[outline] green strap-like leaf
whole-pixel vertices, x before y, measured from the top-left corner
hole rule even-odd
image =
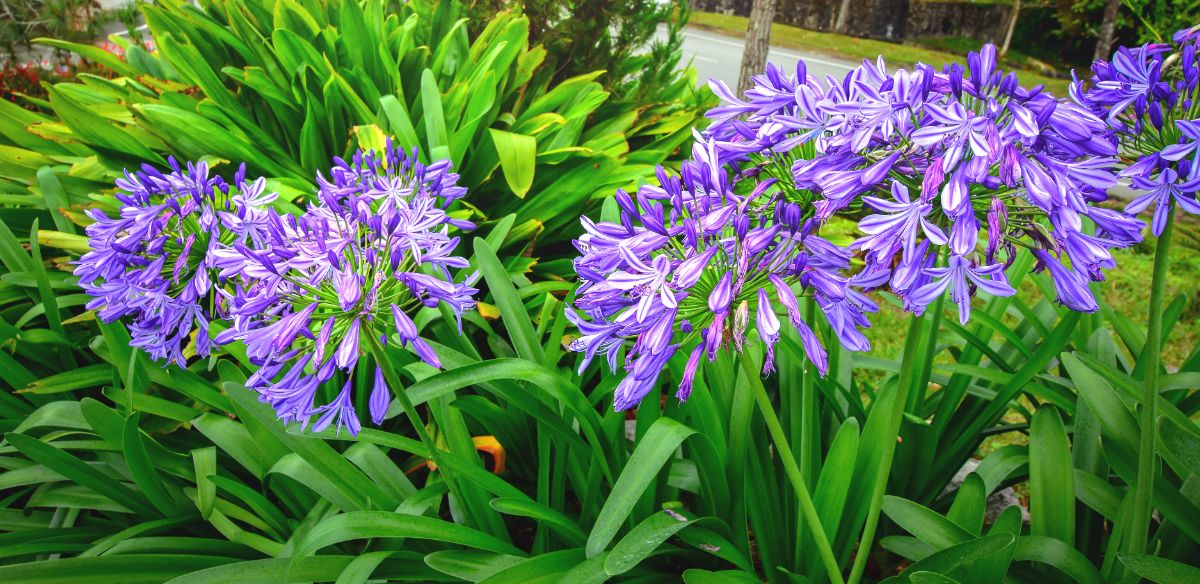
[[[1189,472],[1200,476],[1200,437],[1193,423],[1190,428],[1182,425],[1174,420],[1164,417],[1159,419],[1158,430],[1161,443],[1159,447],[1179,473],[1184,477]]]
[[[194,555],[171,555],[167,554],[139,555],[130,554],[100,557],[74,558],[0,566],[0,581],[27,584],[79,584],[83,582],[90,584],[159,584],[181,575],[228,563],[234,560],[229,558]]]
[[[21,391],[36,394],[53,394],[82,389],[99,387],[113,382],[113,367],[106,364],[97,364],[77,368],[43,377],[29,384],[29,385]]]
[[[441,573],[472,582],[479,582],[498,572],[522,562],[524,558],[510,555],[474,550],[446,550],[429,554],[424,558],[425,564]]]
[[[48,38],[33,39],[35,43],[73,52],[84,58],[104,66],[123,76],[134,78],[138,77],[138,72],[126,62],[120,59],[117,55],[102,47],[88,44],[76,43],[58,39]]]
[[[575,521],[560,511],[529,499],[509,498],[497,498],[490,501],[491,507],[497,511],[506,515],[526,517],[536,520],[544,524],[565,539],[569,545],[581,546],[585,544],[587,536]]]
[[[209,446],[191,451],[197,491],[197,506],[203,518],[207,519],[212,511],[215,499],[216,485],[209,478],[217,473],[216,456],[216,447]]]
[[[692,429],[670,418],[660,418],[652,425],[633,452],[602,508],[589,536],[586,548],[588,558],[594,556],[604,550],[616,535],[646,488],[652,483],[668,460],[684,440],[696,432]]]
[[[972,563],[969,573],[964,579],[972,584],[1002,584],[1005,580],[1010,568],[1016,545],[1005,547],[981,558]],[[1016,538],[1020,537],[1022,528],[1022,516],[1021,509],[1015,505],[1011,505],[1003,510],[987,532],[988,536],[1007,533]]]
[[[472,529],[430,517],[403,515],[379,511],[358,511],[333,516],[323,520],[311,529],[297,547],[295,557],[303,557],[330,545],[352,540],[380,538],[410,538],[440,541],[498,553],[521,556],[525,555],[522,550],[494,537]]]
[[[514,194],[523,200],[532,186],[535,173],[537,149],[537,143],[535,137],[489,128],[489,132],[494,144],[506,182]]]
[[[379,565],[395,552],[387,551],[365,553],[355,558],[340,572],[335,584],[365,584]]]
[[[945,517],[975,536],[980,535],[985,513],[987,494],[982,478],[976,473],[972,472],[967,476],[959,487],[951,506]]]
[[[500,571],[483,580],[478,584],[492,584],[558,582],[565,581],[558,576],[566,573],[584,559],[583,551],[577,548],[573,548],[539,555]]]
[[[422,72],[421,83],[421,92],[422,116],[425,122],[426,136],[426,142],[429,149],[431,160],[447,159],[450,155],[447,127],[443,113],[441,95],[433,71],[426,69]],[[462,161],[453,161],[459,163]]]
[[[1177,561],[1141,554],[1119,553],[1118,558],[1123,564],[1136,574],[1158,584],[1194,584],[1200,581],[1200,569]]]
[[[1074,543],[1075,529],[1075,501],[1074,474],[1069,440],[1063,423],[1057,409],[1052,406],[1042,406],[1035,414],[1031,423],[1029,456],[1030,462],[1030,525],[1032,534],[1048,536],[1070,544]]]
[[[132,477],[147,500],[165,516],[172,516],[182,511],[171,496],[162,476],[151,457],[147,448],[145,439],[138,425],[141,416],[135,413],[126,420],[123,432],[123,452]]]
[[[362,510],[374,508],[393,508],[399,503],[383,491],[368,477],[325,442],[313,437],[290,434],[279,422],[270,407],[258,401],[256,394],[237,384],[226,383],[226,391],[235,401],[243,414],[243,418],[250,417],[247,423],[255,422],[285,445],[314,469],[346,498],[353,509]]]
[[[923,571],[911,573],[908,580],[914,584],[959,584],[959,580],[940,574],[934,572]]]
[[[950,520],[919,504],[899,497],[886,496],[883,503],[883,509],[887,516],[913,535],[938,549],[944,549],[974,539],[970,533]]]
[[[34,460],[58,472],[72,481],[100,494],[138,514],[157,518],[162,517],[155,508],[146,503],[143,496],[81,460],[58,448],[26,435],[11,433],[5,436],[6,440],[22,453]]]
[[[1007,533],[1003,533],[969,540],[934,553],[910,566],[895,579],[899,581],[908,581],[909,576],[914,573],[925,572],[933,572],[945,575],[958,567],[999,551],[1013,544],[1014,536]]]
[[[371,553],[364,556],[334,555],[325,555],[310,557],[291,563],[289,558],[276,558],[238,562],[198,571],[170,580],[170,584],[227,584],[325,582],[334,581],[357,564],[356,569],[364,568],[367,561],[357,562]],[[449,581],[417,560],[403,560],[395,558],[385,558],[372,572],[379,580],[424,582]]]
[[[420,404],[460,388],[495,380],[519,380],[527,382],[532,390],[543,392],[539,399],[560,403],[578,420],[581,431],[591,444],[591,452],[605,476],[611,480],[613,473],[611,462],[605,458],[608,450],[601,445],[607,444],[601,438],[602,434],[599,416],[578,387],[567,382],[559,374],[536,363],[523,359],[494,359],[465,365],[437,373],[412,385],[408,389],[414,404]]]
[[[503,320],[518,356],[536,363],[543,363],[543,352],[527,310],[517,294],[510,278],[493,249],[485,240],[478,238],[474,240],[475,260],[486,282]]]
[[[1082,554],[1072,546],[1053,538],[1035,535],[1026,535],[1019,538],[1013,558],[1014,561],[1031,561],[1043,563],[1057,568],[1065,573],[1075,581],[1081,584],[1102,584],[1104,581],[1096,567]]]
[[[663,511],[652,515],[641,522],[613,546],[602,566],[604,570],[610,577],[623,574],[634,568],[657,549],[665,541],[680,531],[696,523],[696,518],[688,517],[676,512]]]
[[[48,210],[51,214],[56,229],[60,232],[71,234],[75,234],[75,227],[67,217],[63,215],[61,211],[70,205],[62,185],[53,171],[48,165],[39,169],[37,173],[38,182]]]

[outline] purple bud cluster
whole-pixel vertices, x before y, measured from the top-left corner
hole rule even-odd
[[[184,169],[171,157],[171,173],[163,173],[148,165],[117,180],[119,213],[113,218],[97,207],[86,211],[93,223],[86,228],[91,249],[78,260],[74,271],[82,288],[93,297],[88,304],[105,323],[128,317],[132,345],[146,351],[152,358],[186,366],[186,349],[192,342],[194,354],[203,358],[211,353],[210,323],[224,315],[229,300],[213,263],[214,251],[230,245],[252,244],[265,234],[266,207],[277,197],[267,192],[264,178],[247,182],[243,165],[230,182],[209,173],[207,163],[188,163]]]
[[[1109,61],[1099,60],[1093,64],[1091,79],[1087,82],[1077,79],[1070,89],[1075,100],[1106,120],[1111,127],[1110,140],[1121,147],[1121,176],[1128,179],[1132,188],[1140,193],[1125,209],[1127,213],[1140,214],[1153,206],[1152,231],[1157,236],[1165,229],[1171,207],[1175,205],[1192,214],[1200,214],[1200,203],[1196,198],[1200,183],[1200,67],[1196,46],[1200,38],[1200,26],[1175,32],[1170,43],[1151,43],[1135,48],[1119,47]]]
[[[616,409],[632,407],[654,388],[663,363],[692,340],[699,340],[688,360],[678,397],[686,399],[701,355],[713,360],[722,347],[742,351],[752,323],[766,346],[764,372],[771,370],[782,314],[797,331],[810,358],[823,373],[826,356],[796,298],[809,297],[844,348],[867,351],[867,315],[878,308],[865,293],[886,286],[917,314],[948,291],[965,324],[977,290],[1001,296],[1015,293],[1003,274],[1021,246],[1032,250],[1040,268],[1050,272],[1060,302],[1078,311],[1098,309],[1088,285],[1116,265],[1110,250],[1139,242],[1142,223],[1125,214],[1098,206],[1116,180],[1116,148],[1105,120],[1087,107],[1020,86],[1015,75],[997,70],[995,48],[989,45],[969,56],[967,69],[953,63],[939,71],[925,65],[888,73],[883,61],[865,62],[840,79],[811,77],[801,61],[792,75],[770,64],[741,98],[717,80],[710,84],[723,103],[708,112],[711,123],[676,178],[659,171],[659,184],[641,187],[635,199],[618,191],[619,220],[597,223],[583,217],[585,233],[575,244],[582,255],[574,263],[581,282],[574,310],[567,311],[582,333],[570,347],[585,354],[584,365],[602,351],[615,372],[624,340],[634,340],[623,363],[627,373],[615,392]],[[843,248],[819,236],[834,220],[854,222],[863,236]]]
[[[88,289],[101,302],[114,306],[109,288],[134,289],[139,293],[101,316],[111,319],[134,313],[131,331],[151,338],[184,328],[167,324],[146,299],[143,272],[162,273],[168,285],[163,296],[197,319],[204,341],[196,341],[208,353],[208,319],[222,318],[227,326],[211,340],[219,345],[240,341],[250,362],[258,367],[245,384],[275,409],[281,420],[306,426],[315,414],[314,432],[335,425],[356,434],[361,427],[353,396],[356,378],[371,379],[367,404],[371,421],[380,424],[393,395],[378,365],[366,359],[373,346],[386,347],[391,341],[407,347],[429,366],[441,367],[434,349],[420,337],[412,315],[423,307],[445,306],[461,321],[462,312],[473,309],[476,290],[467,282],[456,282],[451,271],[467,267],[469,262],[453,254],[460,238],[449,236],[450,229],[472,229],[472,223],[450,217],[446,208],[466,193],[447,160],[426,165],[389,143],[384,152],[358,152],[349,162],[338,158],[327,175],[318,175],[316,200],[300,215],[283,214],[265,206],[274,196],[261,196],[264,180],[246,185],[238,178],[236,192],[209,178],[203,164],[168,183],[191,196],[185,203],[140,186],[160,182],[151,169],[117,183],[133,196],[121,195],[126,205],[119,228],[100,222],[88,229],[94,249],[82,259],[77,272],[90,283],[99,274],[105,281]],[[142,240],[135,261],[124,256],[127,247]],[[169,231],[167,246],[156,242],[159,231]],[[322,400],[341,380],[345,382],[331,400]],[[169,356],[182,367],[186,361],[178,350]],[[372,368],[357,376],[360,362]],[[130,264],[142,270],[116,269]],[[179,338],[166,343],[178,348]]]

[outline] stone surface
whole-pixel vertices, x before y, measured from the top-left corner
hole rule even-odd
[[[989,495],[986,502],[984,523],[989,525],[994,522],[1001,512],[1008,507],[1015,505],[1021,509],[1022,524],[1028,524],[1030,517],[1028,508],[1021,503],[1020,499],[1012,487],[1007,487]],[[977,469],[981,461],[970,458],[956,474],[943,492],[944,495],[951,493],[960,487],[968,475]]]

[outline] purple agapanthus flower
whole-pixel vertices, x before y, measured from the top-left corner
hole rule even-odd
[[[766,346],[765,373],[774,369],[774,348],[787,322],[799,334],[804,350],[822,375],[826,369],[826,352],[801,314],[798,296],[808,296],[829,321],[845,346],[853,350],[866,348],[858,328],[868,325],[863,312],[876,309],[853,294],[855,284],[843,274],[850,269],[851,253],[814,234],[815,221],[802,222],[800,207],[785,198],[773,179],[757,180],[731,174],[719,156],[711,155],[717,147],[714,139],[702,139],[693,146],[693,158],[683,164],[680,178],[660,171],[658,184],[642,186],[635,199],[620,191],[615,198],[618,221],[596,223],[584,217],[584,235],[574,242],[581,254],[574,263],[581,282],[574,307],[566,313],[581,333],[569,347],[583,354],[581,372],[596,355],[606,354],[609,365],[616,372],[620,349],[633,340],[624,362],[625,376],[615,389],[614,408],[619,411],[633,407],[656,388],[663,365],[683,347],[692,345],[676,397],[687,400],[702,356],[712,360],[723,350],[741,351],[756,338]]]
[[[914,291],[912,301],[919,305],[926,305],[949,289],[951,293],[951,298],[959,307],[960,322],[965,325],[970,317],[972,289],[977,287],[995,296],[1009,296],[1016,292],[1007,282],[1003,272],[1003,266],[995,264],[980,267],[972,266],[968,260],[960,255],[951,255],[948,267],[927,269],[926,273],[934,280]]]
[[[247,181],[243,165],[228,182],[211,172],[206,162],[190,163],[182,167],[171,157],[170,172],[164,173],[148,165],[117,180],[119,211],[113,218],[99,208],[88,209],[87,214],[94,222],[87,227],[90,250],[78,260],[74,271],[82,288],[94,298],[87,304],[105,323],[128,317],[132,345],[146,351],[152,358],[186,366],[189,345],[194,355],[204,357],[211,353],[210,323],[225,314],[229,294],[227,278],[220,275],[214,263],[216,249],[253,241],[265,227],[266,208],[277,195],[266,190],[265,179]]]
[[[823,314],[833,337],[849,350],[868,350],[866,315],[878,308],[866,293],[884,286],[900,297],[906,309],[917,313],[948,292],[964,324],[970,316],[972,299],[980,291],[994,295],[1014,294],[1003,273],[1021,248],[1034,249],[1038,268],[1049,271],[1061,302],[1078,311],[1098,308],[1087,282],[1101,279],[1116,264],[1110,251],[1140,241],[1141,223],[1131,215],[1100,206],[1117,180],[1118,150],[1104,112],[1077,95],[1075,102],[1055,98],[1038,87],[1022,88],[1015,74],[998,70],[995,46],[968,55],[968,68],[953,63],[939,71],[925,64],[889,73],[882,60],[863,63],[840,79],[811,77],[802,61],[792,73],[770,64],[742,97],[717,80],[709,83],[723,103],[706,114],[712,123],[698,139],[678,178],[660,174],[658,184],[641,187],[635,199],[618,191],[616,220],[596,223],[586,218],[575,265],[581,284],[570,317],[581,333],[571,348],[584,353],[583,366],[603,352],[615,371],[622,348],[632,339],[614,401],[617,409],[629,408],[655,389],[661,367],[680,347],[691,346],[678,396],[687,397],[702,354],[711,360],[723,349],[742,351],[755,337],[765,345],[764,374],[772,370],[775,344],[782,333],[783,309],[812,361],[823,371],[826,357],[809,324],[799,317],[797,296],[804,296]],[[1116,74],[1137,77],[1133,85],[1107,84],[1111,99],[1140,112],[1147,101],[1128,94],[1163,92],[1152,51],[1122,59]],[[836,247],[819,235],[834,218],[854,221],[863,235],[847,248]],[[1200,151],[1183,140],[1165,155],[1190,160]]]
[[[1181,142],[1166,146],[1160,154],[1161,158],[1174,162],[1179,162],[1186,159],[1189,163],[1190,168],[1189,179],[1195,179],[1200,172],[1200,124],[1200,120],[1175,120],[1181,135]]]
[[[1077,80],[1072,86],[1072,94],[1076,101],[1106,119],[1111,126],[1110,140],[1120,142],[1123,152],[1120,174],[1130,180],[1130,185],[1139,195],[1124,208],[1127,214],[1134,216],[1153,210],[1151,225],[1156,237],[1165,229],[1170,210],[1174,205],[1191,214],[1200,213],[1197,192],[1200,188],[1200,123],[1197,98],[1200,90],[1200,58],[1197,54],[1198,30],[1194,27],[1176,32],[1169,43],[1149,43],[1136,48],[1119,47],[1109,61],[1099,60],[1094,63],[1090,80]],[[1108,232],[1120,234],[1121,229],[1114,225]]]
[[[1173,168],[1165,168],[1154,177],[1134,176],[1131,185],[1136,191],[1145,192],[1129,203],[1126,208],[1127,212],[1138,214],[1146,210],[1153,204],[1155,208],[1152,223],[1152,230],[1155,236],[1159,236],[1165,228],[1169,206],[1172,201],[1189,213],[1200,214],[1200,203],[1195,198],[1195,193],[1200,184],[1200,177],[1182,181]]]
[[[967,68],[952,64],[939,71],[924,65],[889,73],[881,63],[866,62],[840,79],[817,80],[800,65],[794,78],[775,68],[741,99],[726,90],[716,92],[726,103],[716,109],[707,133],[721,150],[713,157],[733,164],[744,174],[765,173],[778,178],[780,167],[790,168],[790,180],[779,185],[804,207],[801,216],[825,222],[836,216],[856,220],[864,235],[853,246],[868,263],[896,267],[887,285],[900,296],[907,308],[919,313],[936,295],[915,293],[927,283],[928,270],[947,270],[957,256],[976,270],[1011,263],[1018,245],[1037,248],[1046,244],[1064,253],[1064,260],[1089,264],[1088,277],[1100,280],[1110,263],[1073,255],[1081,246],[1057,247],[1055,241],[1084,242],[1089,217],[1098,228],[1114,219],[1098,204],[1107,198],[1106,190],[1117,182],[1116,148],[1108,125],[1094,108],[1054,98],[1039,88],[1021,88],[1015,75],[998,70],[994,46],[969,55]],[[1108,250],[1140,241],[1138,230],[1118,229],[1088,243]],[[1145,87],[1157,88],[1155,72],[1142,74]],[[793,87],[794,101],[780,99],[779,92]],[[968,286],[960,289],[969,296],[988,287]],[[1137,58],[1121,67],[1136,68]],[[959,294],[960,306],[970,306]]]
[[[866,251],[869,259],[876,264],[888,264],[897,252],[902,250],[907,254],[914,254],[919,234],[938,245],[944,245],[949,241],[943,230],[930,220],[929,215],[933,208],[931,203],[919,200],[914,202],[910,200],[908,188],[902,182],[894,182],[891,189],[893,202],[870,196],[862,197],[865,203],[885,214],[867,216],[859,222],[859,229],[868,234],[858,242],[860,248]]]
[[[368,407],[371,421],[380,424],[392,397],[381,370],[367,358],[371,342],[407,346],[423,361],[436,369],[441,363],[431,346],[421,338],[412,316],[418,309],[443,305],[458,317],[475,306],[474,289],[469,281],[455,281],[453,271],[469,266],[466,260],[453,254],[459,238],[449,235],[450,228],[471,228],[471,223],[450,217],[445,208],[464,193],[447,161],[425,165],[390,144],[384,152],[358,152],[350,162],[337,159],[328,176],[318,176],[318,201],[298,217],[270,214],[261,246],[235,246],[217,253],[216,265],[224,272],[242,274],[246,281],[231,300],[232,327],[217,337],[218,342],[242,341],[251,361],[260,367],[246,384],[274,407],[281,420],[307,425],[312,415],[319,415],[312,429],[319,432],[333,424],[356,434],[360,426],[352,382],[360,365],[372,367]],[[348,381],[330,402],[319,403],[333,388],[339,374]]]

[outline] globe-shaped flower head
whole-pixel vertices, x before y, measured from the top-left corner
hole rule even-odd
[[[659,184],[640,187],[636,200],[618,191],[619,222],[597,222],[582,218],[586,233],[574,243],[582,255],[573,262],[581,280],[575,308],[566,312],[581,332],[569,347],[584,354],[583,368],[602,351],[615,372],[619,353],[626,340],[634,340],[624,366],[627,373],[615,390],[614,407],[620,411],[634,406],[655,387],[664,364],[682,347],[694,343],[677,396],[686,400],[702,355],[713,361],[723,349],[742,351],[756,336],[766,344],[765,372],[773,369],[773,351],[781,332],[781,317],[797,331],[809,358],[824,374],[827,354],[801,313],[797,293],[813,297],[843,345],[852,350],[865,350],[869,345],[858,328],[868,325],[864,313],[878,308],[858,290],[878,284],[877,273],[858,278],[845,278],[852,254],[812,233],[813,223],[801,224],[799,207],[780,200],[775,180],[755,181],[732,177],[718,159],[715,141],[700,139],[694,146],[692,159],[683,164],[681,177],[673,177],[659,169]]]
[[[95,222],[87,227],[90,250],[76,262],[75,274],[82,288],[93,297],[86,307],[98,310],[98,317],[109,323],[128,316],[132,345],[143,349],[153,358],[186,366],[186,349],[195,330],[194,353],[206,357],[211,351],[210,322],[224,314],[228,295],[225,279],[219,276],[211,252],[260,237],[265,226],[266,208],[277,195],[266,192],[264,178],[246,182],[244,166],[237,171],[230,183],[210,173],[206,163],[188,163],[184,169],[171,157],[171,172],[165,174],[148,165],[117,180],[119,212],[115,218],[95,207],[86,213]]]
[[[1116,152],[1103,121],[1087,108],[1051,97],[1039,88],[1023,89],[1012,72],[1006,75],[996,69],[995,48],[989,45],[968,57],[968,69],[952,63],[939,72],[926,64],[888,74],[882,62],[863,64],[839,80],[818,81],[800,64],[793,76],[771,65],[742,100],[717,81],[712,86],[725,103],[708,113],[714,122],[707,132],[717,141],[720,159],[738,167],[742,174],[762,173],[780,179],[783,199],[800,205],[803,217],[827,222],[836,216],[856,220],[863,236],[853,247],[871,267],[894,268],[889,284],[911,311],[918,313],[948,290],[964,322],[970,317],[971,298],[979,288],[993,294],[1013,294],[1002,273],[1018,246],[1034,249],[1039,265],[1050,270],[1061,302],[1077,310],[1094,310],[1097,306],[1085,282],[1103,278],[1103,270],[1115,265],[1109,250],[1136,242],[1136,220],[1096,205],[1116,179],[1112,155]],[[1090,219],[1099,229],[1093,236],[1083,226]]]
[[[352,400],[356,368],[367,354],[393,340],[407,346],[432,367],[441,367],[437,355],[420,336],[411,315],[422,307],[445,305],[457,316],[474,307],[475,288],[452,278],[451,269],[467,267],[467,260],[452,255],[459,239],[448,234],[449,227],[470,228],[470,223],[450,218],[445,207],[465,193],[447,161],[424,165],[389,144],[385,152],[358,152],[349,163],[338,159],[327,177],[318,177],[318,201],[299,217],[270,216],[268,235],[259,247],[241,246],[221,253],[218,263],[226,273],[242,273],[250,283],[232,300],[233,328],[218,337],[219,342],[243,341],[250,359],[261,368],[246,383],[272,405],[281,419],[306,425],[313,414],[321,415],[313,428],[319,432],[334,423],[356,434],[361,427]],[[369,403],[371,419],[380,424],[392,396],[380,368],[375,367]],[[331,401],[317,405],[319,390],[341,371],[345,384]]]
[[[714,122],[699,139],[678,180],[660,173],[659,186],[641,187],[636,200],[618,192],[619,222],[583,222],[587,233],[575,243],[582,254],[574,264],[582,282],[575,304],[584,314],[569,313],[582,334],[570,347],[585,354],[584,365],[602,350],[614,371],[623,341],[633,339],[615,397],[617,410],[630,407],[651,391],[666,360],[697,336],[702,340],[690,355],[679,394],[685,398],[702,353],[712,359],[723,346],[742,351],[752,325],[766,345],[765,369],[770,370],[783,316],[797,331],[811,360],[824,369],[824,351],[800,313],[798,296],[810,296],[840,343],[851,351],[870,348],[862,330],[876,306],[864,293],[885,284],[916,314],[948,292],[964,323],[970,318],[972,300],[979,289],[997,296],[1015,293],[1003,273],[1019,246],[1032,249],[1040,267],[1049,271],[1062,303],[1079,311],[1098,308],[1087,283],[1115,265],[1110,249],[1137,242],[1140,222],[1122,213],[1097,206],[1115,180],[1114,148],[1103,120],[1087,108],[1019,85],[1015,75],[997,71],[994,46],[968,56],[968,68],[950,64],[941,71],[922,65],[889,73],[882,60],[855,68],[842,79],[810,77],[802,61],[792,75],[770,64],[743,98],[717,80],[710,84],[723,103],[706,114]],[[836,217],[855,222],[862,236],[846,249],[819,236]]]
[[[1109,61],[1098,60],[1093,64],[1090,82],[1078,80],[1072,85],[1072,95],[1080,102],[1105,118],[1112,128],[1112,139],[1121,145],[1122,175],[1130,179],[1131,186],[1139,195],[1125,207],[1128,213],[1140,214],[1153,208],[1152,230],[1156,236],[1161,235],[1167,224],[1170,209],[1175,205],[1192,214],[1200,214],[1200,204],[1196,196],[1200,188],[1200,92],[1200,59],[1197,54],[1197,43],[1200,39],[1200,26],[1174,33],[1171,43],[1151,43],[1135,48],[1119,47]]]

